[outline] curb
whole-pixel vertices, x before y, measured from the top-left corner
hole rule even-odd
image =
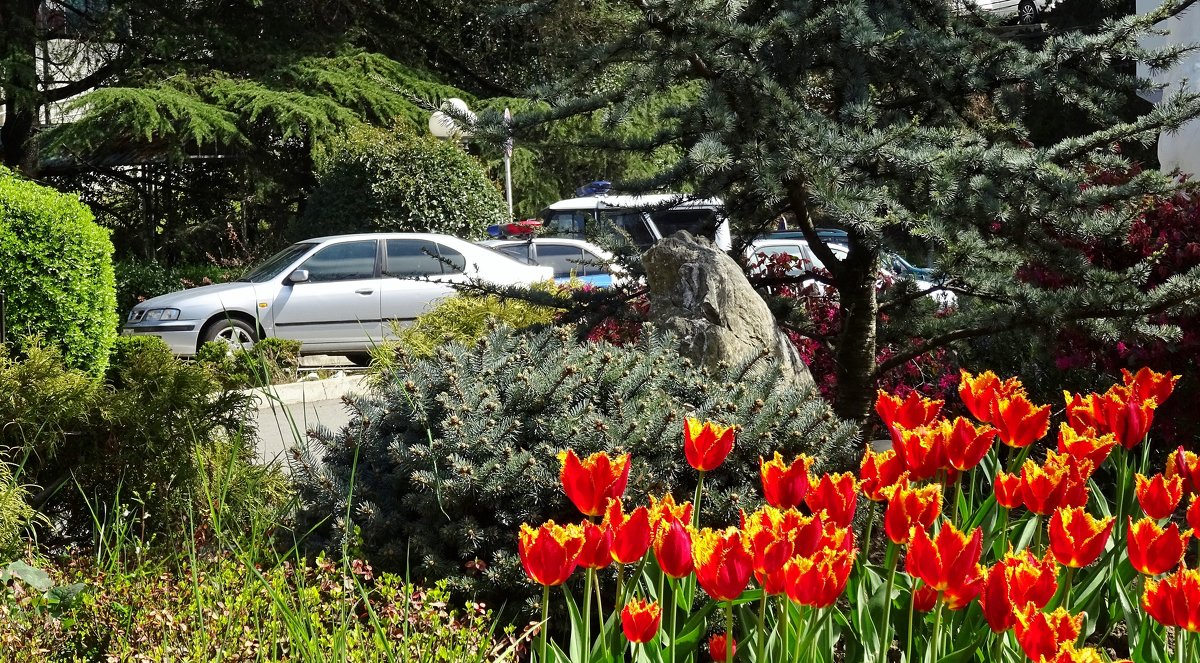
[[[339,399],[343,396],[361,390],[367,375],[341,375],[321,380],[303,381],[259,388],[239,390],[243,393],[253,396],[258,403],[259,409],[269,408],[275,405],[285,405],[299,403],[309,403]]]

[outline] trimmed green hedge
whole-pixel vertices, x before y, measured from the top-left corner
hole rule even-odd
[[[11,171],[0,167],[0,288],[7,296],[7,325],[10,339],[37,335],[60,349],[67,364],[95,375],[103,373],[108,362],[109,350],[117,334],[118,322],[112,261],[113,248],[107,231],[94,222],[92,213],[76,196],[64,194],[21,178]]]

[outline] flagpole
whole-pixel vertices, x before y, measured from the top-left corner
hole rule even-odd
[[[505,144],[504,150],[505,184],[506,198],[508,206],[509,219],[513,218],[512,178],[511,177],[511,160],[513,149],[512,122],[512,116],[510,110],[506,107],[504,113],[504,120],[508,135]]]

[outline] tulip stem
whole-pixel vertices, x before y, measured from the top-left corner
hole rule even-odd
[[[782,652],[786,654],[788,650],[788,640],[790,633],[790,607],[789,600],[785,596],[781,596],[779,602],[781,617],[778,623],[781,633],[781,641],[783,645]],[[798,640],[796,644],[798,646]]]
[[[867,521],[865,527],[863,543],[863,552],[861,558],[863,567],[869,563],[869,558],[873,526],[876,515],[876,502],[870,501],[868,506]]]
[[[1070,598],[1072,586],[1074,578],[1075,569],[1069,566],[1065,566],[1061,582],[1063,594],[1061,604],[1063,609],[1069,613],[1070,611]]]
[[[793,648],[792,663],[798,663],[801,651],[806,641],[807,630],[805,607],[801,604],[797,604],[798,614],[799,618],[796,625],[796,641]]]
[[[910,608],[907,623],[907,634],[905,642],[905,663],[911,663],[912,659],[911,651],[912,647],[914,615],[916,611],[916,603],[915,592],[917,588],[917,579],[913,578],[910,594]]]
[[[932,661],[939,661],[941,651],[941,630],[943,614],[943,602],[940,597],[936,600],[935,617],[931,643],[933,655]]]
[[[591,589],[594,580],[595,570],[589,567],[585,574],[584,612],[583,616],[585,657],[590,657],[591,647],[592,644],[590,635],[591,631],[591,603],[590,599]],[[564,592],[567,591],[564,584]]]
[[[700,505],[703,492],[703,487],[705,472],[699,470],[697,484],[693,500],[693,504],[692,525],[693,529],[699,529],[700,515]]]
[[[756,663],[760,661],[765,661],[764,654],[767,634],[766,629],[765,615],[768,596],[764,588],[758,612],[758,636],[756,644],[756,655],[755,659]]]
[[[548,609],[550,586],[544,584],[544,589],[542,603],[542,618],[539,651],[539,663],[546,663],[547,659],[548,625],[549,614]]]
[[[675,599],[678,588],[674,579],[667,581],[672,594],[671,601],[669,605],[670,609],[669,620],[669,631],[668,654],[667,661],[673,663],[675,660],[675,647],[676,631],[678,607]],[[663,603],[664,607],[668,604]]]
[[[594,586],[597,609],[597,614],[600,620],[601,626],[601,631],[599,640],[606,659],[608,656],[608,645],[606,635],[603,631],[604,619],[604,614],[602,606],[601,582],[597,581]]]
[[[732,601],[726,601],[725,606],[726,630],[726,654],[725,661],[729,662],[733,662],[733,644],[734,640],[732,626],[733,622],[732,611]]]
[[[949,498],[948,504],[950,511],[950,520],[952,525],[957,528],[958,524],[958,517],[959,511],[958,507],[959,495],[961,492],[961,476],[953,482],[951,494]]]
[[[992,649],[991,661],[1004,661],[1003,657],[1007,632],[1008,631],[1001,631],[1003,632],[993,633],[994,637]]]
[[[890,616],[892,605],[892,593],[894,588],[898,558],[898,549],[895,543],[889,540],[887,547],[886,560],[888,575],[884,597],[884,612],[882,621],[880,625],[880,638],[878,648],[877,661],[887,661],[887,653],[891,646],[890,627]]]
[[[1175,650],[1177,663],[1183,663],[1184,659],[1183,653],[1184,651],[1185,635],[1185,631],[1182,627],[1176,626],[1175,629]]]

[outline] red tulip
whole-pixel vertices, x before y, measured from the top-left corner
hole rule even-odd
[[[1019,611],[1014,629],[1018,642],[1028,657],[1034,661],[1040,661],[1044,658],[1052,657],[1065,645],[1073,645],[1078,638],[1082,625],[1084,614],[1073,616],[1063,608],[1058,608],[1052,613],[1044,613],[1027,606],[1025,610]]]
[[[1192,632],[1200,632],[1200,570],[1188,568],[1181,566],[1176,572],[1163,578],[1159,581],[1147,578],[1141,602],[1144,611],[1161,624],[1185,629]]]
[[[1057,567],[1053,558],[1049,555],[1039,559],[1027,549],[1017,553],[1010,552],[999,562],[987,571],[980,598],[980,603],[986,620],[993,631],[999,633],[1011,628],[1016,620],[1016,611],[1027,604],[1031,604],[1040,609],[1048,603],[1056,592],[1058,587],[1056,576]]]
[[[1176,382],[1180,379],[1180,376],[1175,376],[1169,371],[1164,374],[1159,374],[1147,367],[1143,367],[1135,374],[1131,374],[1127,369],[1122,369],[1124,385],[1130,388],[1134,398],[1139,401],[1145,401],[1153,399],[1157,405],[1162,405],[1172,393]]]
[[[1200,457],[1189,451],[1185,451],[1181,445],[1168,459],[1164,475],[1169,479],[1179,476],[1182,480],[1183,492],[1190,494],[1200,493]]]
[[[603,523],[611,530],[613,541],[610,553],[614,561],[623,564],[627,564],[639,561],[645,554],[651,543],[651,532],[648,509],[644,506],[639,506],[630,513],[625,515],[621,499],[611,499]]]
[[[987,425],[977,427],[964,418],[960,417],[954,420],[949,438],[946,443],[945,452],[950,466],[959,471],[967,471],[978,465],[990,449],[993,441],[997,434],[997,429]]]
[[[877,395],[876,410],[887,429],[891,432],[894,443],[896,439],[895,428],[914,429],[931,423],[935,420],[945,401],[928,399],[913,391],[902,399],[880,390]]]
[[[1129,517],[1127,542],[1129,560],[1134,569],[1143,574],[1153,576],[1167,572],[1179,564],[1185,550],[1186,542],[1190,539],[1191,531],[1181,533],[1177,525],[1173,523],[1163,530],[1155,521],[1149,518],[1143,518],[1135,523]]]
[[[689,576],[693,570],[691,535],[688,527],[677,520],[672,520],[666,525],[657,529],[653,544],[656,558],[662,571],[668,576],[676,579]]]
[[[918,481],[934,478],[941,472],[951,469],[947,454],[947,449],[952,428],[944,419],[912,429],[896,426],[894,430],[895,438],[894,449],[903,467],[908,473],[910,479]]]
[[[789,598],[796,603],[821,609],[833,605],[844,591],[856,557],[852,552],[843,550],[834,550],[826,548],[819,551],[812,557],[793,557],[784,565],[785,587]]]
[[[1005,508],[1012,509],[1022,506],[1023,502],[1022,495],[1022,479],[1020,475],[998,472],[994,481],[994,490],[998,504]]]
[[[630,469],[630,455],[626,454],[612,460],[606,452],[595,453],[581,461],[572,449],[558,454],[561,465],[560,480],[568,497],[582,513],[588,516],[599,516],[603,514],[608,499],[621,497],[626,487]]]
[[[584,532],[584,544],[578,559],[579,566],[591,569],[600,569],[608,567],[612,563],[611,548],[613,539],[611,530],[606,527],[601,527],[591,522],[585,521],[581,526]]]
[[[915,526],[925,530],[932,525],[941,513],[942,503],[942,491],[940,485],[929,485],[919,488],[896,487],[892,490],[884,516],[885,532],[891,541],[898,544],[907,544],[911,535],[911,531]]]
[[[721,663],[732,661],[737,649],[735,640],[726,633],[719,633],[711,636],[708,642],[709,652],[714,662]]]
[[[1162,520],[1171,516],[1174,512],[1182,498],[1182,479],[1178,476],[1168,479],[1161,474],[1157,474],[1149,479],[1138,472],[1135,478],[1136,482],[1136,495],[1139,503],[1146,515],[1156,520]]]
[[[734,441],[734,427],[728,427],[709,421],[701,421],[690,417],[685,419],[684,428],[684,448],[687,461],[695,469],[701,471],[710,471],[720,466],[731,452]]]
[[[1097,520],[1080,507],[1055,510],[1048,524],[1049,546],[1051,551],[1058,563],[1071,568],[1081,568],[1090,564],[1097,559],[1104,549],[1115,523],[1115,518],[1111,517]]]
[[[1099,436],[1093,428],[1089,428],[1079,431],[1062,422],[1059,429],[1058,444],[1058,451],[1091,462],[1093,468],[1098,468],[1108,457],[1112,449],[1117,443],[1115,437],[1110,434]]]
[[[648,602],[643,599],[635,599],[626,604],[621,613],[621,619],[622,629],[627,639],[632,643],[648,643],[659,633],[661,621],[661,609],[657,601]]]
[[[771,461],[764,461],[760,456],[760,475],[765,499],[770,505],[783,509],[795,507],[802,504],[809,488],[809,471],[814,459],[804,455],[798,455],[792,463],[785,464],[780,453],[776,451]]]
[[[933,610],[936,604],[938,597],[938,592],[927,586],[923,585],[917,589],[912,593],[913,608],[920,612],[929,612]]]
[[[857,503],[858,483],[853,474],[847,472],[833,475],[825,474],[811,487],[806,496],[805,503],[813,513],[824,512],[827,519],[843,527],[848,527],[852,521]]]
[[[1186,514],[1186,519],[1193,532],[1194,536],[1200,537],[1200,495],[1193,494],[1188,508]]]
[[[715,600],[722,601],[731,601],[739,596],[746,587],[753,568],[753,558],[740,532],[735,528],[731,527],[720,532],[706,528],[701,530],[693,535],[693,559],[698,582],[701,588]]]
[[[987,371],[977,376],[973,376],[965,370],[960,370],[960,384],[958,392],[960,397],[972,415],[977,419],[981,421],[994,424],[993,417],[994,406],[998,397],[1009,398],[1025,391],[1019,381],[1014,378],[1010,378],[1002,382],[993,372]]]
[[[1048,433],[1050,409],[1049,405],[1034,406],[1022,392],[1007,398],[998,396],[993,405],[993,415],[990,422],[997,428],[999,438],[1006,445],[1016,448],[1023,448],[1044,437]]]
[[[577,561],[584,544],[584,533],[579,525],[561,526],[549,521],[536,529],[526,524],[521,525],[519,537],[519,556],[527,575],[537,583],[547,586],[555,586],[564,583],[577,566]]]
[[[908,573],[922,580],[936,591],[940,592],[970,576],[976,571],[981,552],[981,529],[975,528],[968,537],[949,523],[945,523],[932,540],[922,528],[913,528],[906,563]]]
[[[907,475],[904,471],[902,462],[893,449],[878,453],[868,444],[860,464],[860,470],[861,488],[865,496],[872,501],[883,501],[885,490],[898,483],[907,481]]]

